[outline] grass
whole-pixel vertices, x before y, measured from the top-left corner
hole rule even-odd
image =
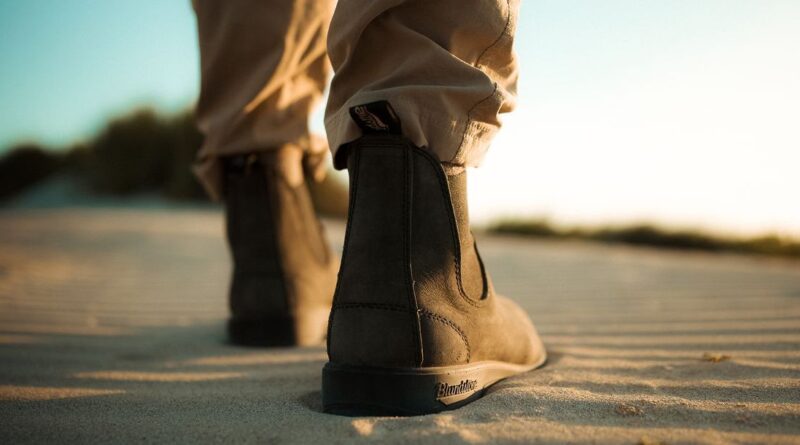
[[[721,252],[731,252],[793,258],[800,258],[800,240],[770,234],[762,236],[746,238],[735,238],[712,234],[699,230],[673,230],[650,224],[637,224],[628,226],[591,228],[581,227],[561,227],[554,225],[545,219],[512,220],[514,219],[497,221],[488,228],[490,232],[496,233],[520,235],[540,238],[577,239],[642,246],[646,246],[670,249]]]

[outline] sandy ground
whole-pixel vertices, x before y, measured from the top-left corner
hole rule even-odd
[[[457,411],[414,418],[343,418],[320,413],[320,370],[326,358],[323,348],[258,350],[224,344],[225,295],[229,265],[221,233],[221,215],[216,211],[113,210],[16,211],[0,213],[0,443],[51,442],[117,443],[121,442],[460,443],[800,443],[800,263],[735,256],[678,253],[578,243],[544,242],[479,235],[482,251],[498,289],[518,300],[533,316],[550,351],[551,361],[546,368],[497,384],[485,398]],[[341,247],[342,225],[328,224],[331,241]]]

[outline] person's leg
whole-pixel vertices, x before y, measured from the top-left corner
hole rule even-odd
[[[321,99],[328,79],[328,66],[325,41],[333,5],[333,0],[193,0],[198,26],[201,66],[201,90],[196,112],[197,124],[204,136],[204,144],[198,156],[196,172],[212,197],[221,199],[222,181],[220,157],[275,149],[287,145],[295,145],[312,152],[324,151],[324,142],[310,135],[308,125],[309,115]]]
[[[325,144],[311,137],[308,127],[309,114],[320,99],[327,80],[325,39],[333,2],[316,0],[195,0],[201,56],[201,91],[197,111],[197,124],[204,136],[195,171],[211,196],[225,202],[227,234],[234,266],[230,294],[231,319],[228,326],[231,339],[236,343],[259,344],[313,344],[321,341],[335,282],[336,259],[327,245],[314,212],[304,178],[309,166],[325,152]]]
[[[499,114],[511,111],[515,103],[518,72],[516,58],[512,48],[519,0],[445,0],[435,1],[383,0],[367,2],[343,0],[338,3],[332,22],[328,45],[330,57],[335,71],[326,112],[326,129],[334,155],[341,145],[357,138],[362,132],[350,116],[350,107],[381,100],[389,101],[402,122],[404,135],[419,147],[428,147],[448,166],[478,166],[493,136],[500,127]]]
[[[486,387],[507,376],[543,365],[547,354],[527,314],[513,302],[496,294],[482,263],[469,228],[464,167],[478,164],[499,124],[498,114],[512,109],[517,72],[512,46],[517,4],[503,0],[378,1],[339,0],[332,24],[328,45],[335,72],[325,123],[337,167],[349,170],[351,188],[350,213],[341,268],[329,324],[328,341],[329,360],[323,371],[323,407],[328,412],[344,414],[421,414],[456,408],[480,396]]]

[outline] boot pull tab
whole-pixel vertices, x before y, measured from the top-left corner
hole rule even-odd
[[[364,134],[369,134],[382,133],[400,135],[402,133],[400,120],[388,101],[383,100],[361,105],[354,106],[349,109],[350,114],[355,123],[360,127]]]

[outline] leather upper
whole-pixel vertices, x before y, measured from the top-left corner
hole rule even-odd
[[[517,364],[532,364],[542,357],[544,349],[527,314],[511,301],[496,294],[485,271],[469,227],[466,199],[466,172],[447,177],[437,158],[424,149],[415,147],[400,135],[367,135],[343,148],[347,150],[351,192],[350,211],[343,258],[329,326],[328,348],[331,361],[354,365],[397,367],[425,367],[454,365],[494,360]]]
[[[234,319],[258,319],[276,317],[301,317],[305,311],[327,310],[331,303],[338,262],[328,246],[317,218],[302,173],[302,152],[295,150],[275,150],[258,154],[225,159],[225,191],[226,229],[234,266],[230,294],[230,306]]]

